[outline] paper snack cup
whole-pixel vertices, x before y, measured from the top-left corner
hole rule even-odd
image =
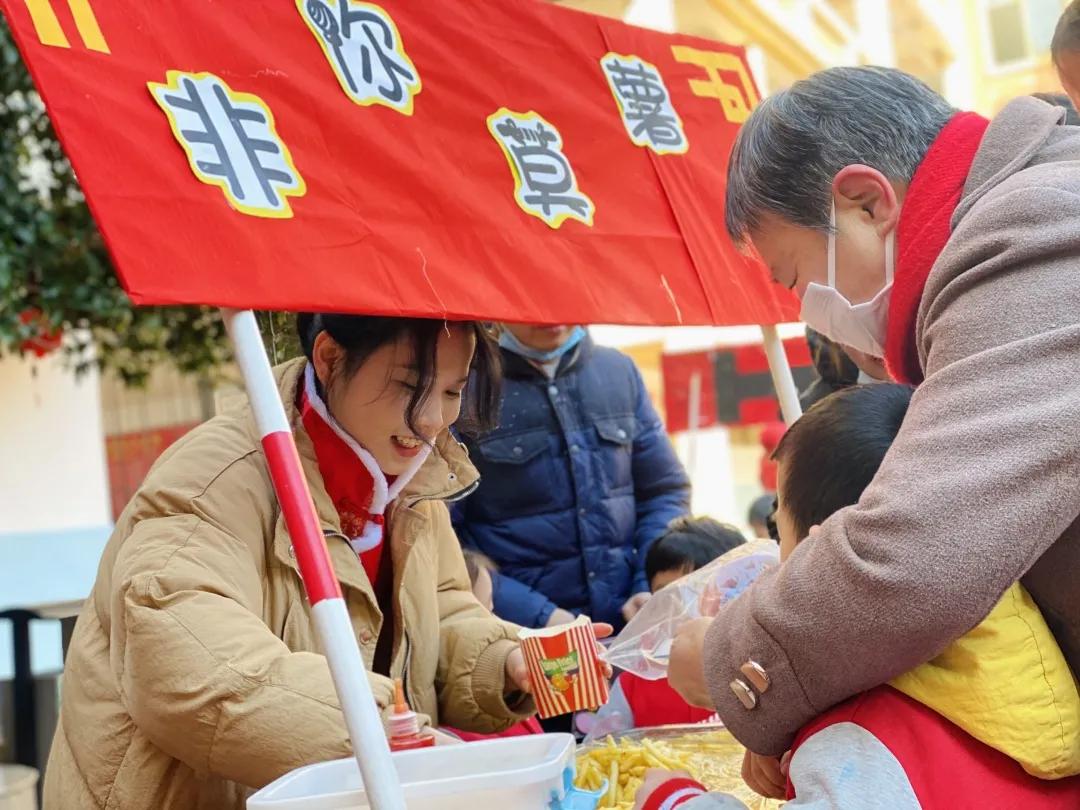
[[[608,701],[608,686],[598,654],[598,647],[591,621],[586,617],[580,617],[571,624],[537,630],[523,629],[519,632],[522,650],[533,686],[533,693],[540,717],[544,719],[577,711],[596,710]]]

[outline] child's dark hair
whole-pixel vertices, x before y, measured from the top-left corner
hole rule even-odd
[[[419,435],[415,425],[415,417],[431,395],[435,383],[439,335],[448,327],[448,321],[432,319],[418,319],[319,313],[299,313],[296,320],[298,336],[305,356],[312,361],[315,341],[319,333],[325,331],[345,350],[344,379],[350,379],[376,349],[405,337],[410,340],[414,351],[417,385],[410,398],[405,413],[406,425]],[[476,346],[470,369],[470,377],[458,427],[464,430],[482,431],[494,427],[497,420],[500,402],[501,372],[499,353],[487,327],[479,322],[456,322],[455,326],[474,335]]]
[[[1051,53],[1054,63],[1060,66],[1060,57],[1063,53],[1080,51],[1080,0],[1073,0],[1065,9],[1059,18],[1051,42]]]
[[[905,417],[914,389],[905,385],[881,383],[851,387],[832,394],[817,403],[790,427],[774,453],[774,459],[783,465],[782,504],[792,521],[800,539],[806,537],[811,526],[821,523],[838,510],[857,502],[876,474]]]
[[[748,512],[748,522],[752,525],[759,523],[764,526],[775,508],[775,494],[763,494],[753,501]]]
[[[735,527],[707,517],[694,517],[686,516],[674,520],[668,527],[664,535],[654,542],[646,555],[645,570],[647,580],[651,583],[656,574],[666,571],[679,570],[689,573],[705,565],[730,550],[746,542],[741,532]]]

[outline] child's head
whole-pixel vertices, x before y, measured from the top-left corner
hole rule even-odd
[[[745,542],[744,536],[734,527],[706,517],[681,517],[672,522],[665,533],[650,548],[646,556],[645,569],[651,592],[656,592],[668,584],[705,565],[730,550]]]
[[[479,602],[489,610],[493,610],[493,584],[492,573],[498,569],[493,561],[485,555],[475,551],[464,549],[463,554],[473,593]]]
[[[816,404],[788,430],[774,454],[778,464],[778,488],[775,520],[780,542],[782,559],[786,559],[799,541],[806,537],[811,527],[824,521],[835,512],[857,502],[874,477],[899,430],[910,403],[913,389],[903,385],[884,383],[852,387],[832,394]]]
[[[1052,39],[1051,48],[1052,58],[1063,87],[1075,106],[1080,107],[1080,0],[1073,0],[1066,8],[1059,19]]]
[[[764,494],[753,500],[748,513],[748,522],[756,539],[768,539],[770,535],[768,529],[768,520],[774,509],[775,498],[774,494]]]

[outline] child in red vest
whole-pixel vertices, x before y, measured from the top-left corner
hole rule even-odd
[[[646,556],[645,568],[651,592],[655,593],[667,585],[700,568],[746,541],[739,529],[707,517],[682,517],[672,522],[662,536],[652,544]],[[714,712],[689,705],[671,687],[665,679],[649,681],[626,671],[619,676],[614,689],[622,693],[630,710],[634,727],[705,722],[715,716]]]
[[[800,731],[788,756],[786,782],[777,761],[749,755],[742,771],[749,785],[760,793],[790,800],[786,806],[836,810],[863,807],[915,810],[920,808],[1049,810],[1080,805],[1080,699],[1074,678],[1036,605],[1018,582],[1007,591],[985,620],[927,663],[827,710]],[[813,528],[838,510],[860,500],[902,424],[913,391],[906,386],[883,384],[851,388],[825,398],[792,426],[774,453],[779,465],[778,507],[770,531],[780,544],[782,562],[794,553],[801,537],[814,542]],[[739,806],[730,796],[706,793],[704,787],[683,775],[650,773],[635,805],[642,810],[715,810]],[[733,680],[732,686],[753,695],[766,693],[769,682],[758,673],[751,684]]]

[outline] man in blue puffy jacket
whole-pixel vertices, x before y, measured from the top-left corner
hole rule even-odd
[[[495,613],[505,619],[531,628],[562,624],[580,614],[620,627],[647,601],[649,589],[644,570],[645,553],[671,520],[689,511],[690,485],[632,360],[616,350],[595,346],[583,326],[549,327],[506,325],[500,335],[505,377],[499,428],[477,437],[463,437],[481,477],[479,488],[455,509],[455,525],[463,544],[490,557],[499,566],[493,581]]]

